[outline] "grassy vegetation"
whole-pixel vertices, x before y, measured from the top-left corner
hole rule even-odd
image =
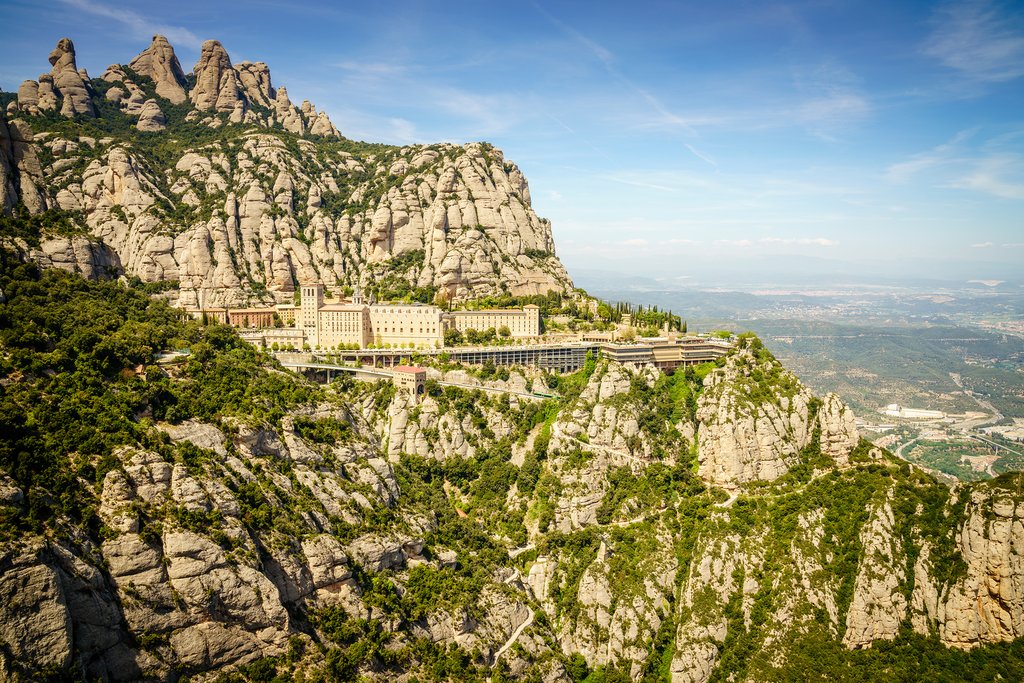
[[[157,448],[164,442],[152,426],[154,420],[180,421],[191,417],[216,422],[223,416],[236,415],[251,420],[277,423],[289,407],[317,399],[319,390],[286,374],[266,371],[269,360],[225,327],[181,321],[177,312],[142,293],[111,282],[90,282],[58,270],[39,272],[34,266],[17,264],[9,253],[0,258],[0,286],[7,300],[0,307],[0,395],[0,466],[25,493],[28,513],[18,521],[23,527],[37,530],[64,516],[97,532],[95,487],[117,461],[111,456],[117,445],[136,444]],[[176,379],[152,362],[161,350],[187,348],[191,353]]]

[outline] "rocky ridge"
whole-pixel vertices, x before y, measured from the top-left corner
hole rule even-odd
[[[293,105],[284,87],[273,87],[268,66],[262,62],[233,64],[220,42],[207,40],[191,77],[184,74],[169,42],[157,35],[150,46],[126,65],[111,65],[98,80],[90,80],[77,72],[72,41],[62,40],[52,56],[52,74],[24,83],[0,123],[1,208],[9,214],[20,202],[30,214],[62,212],[81,234],[72,246],[65,235],[42,234],[38,244],[17,243],[17,248],[41,261],[92,276],[113,271],[149,282],[177,282],[182,306],[291,302],[298,282],[321,281],[329,287],[369,287],[385,278],[392,289],[415,289],[424,301],[440,293],[455,300],[494,294],[530,295],[571,289],[571,281],[555,254],[550,224],[533,213],[526,177],[501,152],[486,144],[390,147],[345,141],[329,118],[308,102]],[[56,113],[75,118],[77,133],[51,131],[48,116]],[[114,257],[89,262],[90,255],[110,251]],[[169,153],[160,136],[175,137]],[[86,239],[102,246],[84,247]]]

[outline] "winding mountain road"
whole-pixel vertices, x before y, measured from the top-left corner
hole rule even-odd
[[[533,609],[528,607],[530,613],[527,619],[515,629],[509,638],[496,653],[494,657],[494,664],[496,664],[500,658],[508,649],[512,647],[523,632],[527,628],[533,623],[535,617],[535,613]]]

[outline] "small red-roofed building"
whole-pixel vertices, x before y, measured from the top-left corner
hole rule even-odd
[[[425,391],[426,371],[423,367],[399,365],[393,368],[393,382],[398,390],[407,392],[415,398],[417,402],[421,401]]]

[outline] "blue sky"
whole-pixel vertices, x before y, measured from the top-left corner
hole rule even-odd
[[[109,62],[128,62],[157,31],[169,36],[186,71],[194,65],[202,40],[217,37],[235,60],[266,61],[275,85],[286,85],[293,100],[311,99],[348,137],[394,143],[488,140],[525,169],[537,212],[552,220],[559,253],[569,267],[608,268],[630,274],[684,276],[697,265],[815,258],[932,271],[954,264],[982,278],[992,269],[1024,275],[1024,6],[1018,3],[854,1],[772,2],[380,2],[376,3],[244,2],[111,3],[98,0],[2,1],[0,11],[7,29],[0,45],[0,87],[8,90],[48,69],[46,56],[58,38],[73,38],[81,65],[97,76]]]

